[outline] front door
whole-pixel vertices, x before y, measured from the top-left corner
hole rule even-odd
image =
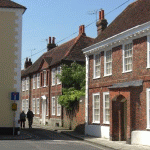
[[[126,139],[126,111],[125,109],[126,105],[125,107],[126,102],[114,101],[112,101],[112,140],[117,141],[127,140]]]

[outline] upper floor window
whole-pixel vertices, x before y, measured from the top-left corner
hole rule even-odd
[[[22,91],[25,91],[25,78],[23,78],[22,81]]]
[[[109,120],[110,114],[109,101],[109,92],[104,92],[103,95],[103,123],[109,124],[110,122],[110,118]]]
[[[43,75],[44,73],[44,85],[43,85],[45,88],[46,84],[46,72],[45,69]]]
[[[36,81],[35,82],[36,75],[33,75],[33,89],[35,89],[35,85]]]
[[[93,123],[100,123],[100,94],[98,93],[94,93],[93,96]]]
[[[29,90],[29,77],[27,77],[26,80],[26,90]]]
[[[147,104],[146,102],[147,108],[147,129],[150,129],[150,88],[147,88]]]
[[[55,68],[53,68],[52,71],[52,85],[55,85],[55,79],[56,77],[55,72]]]
[[[40,73],[38,73],[37,76],[37,88],[40,88]]]
[[[132,71],[132,43],[130,43],[125,45],[124,44],[123,53],[123,72],[127,72]]]
[[[107,50],[109,51],[105,51],[104,64],[104,74],[105,76],[113,74],[112,73],[112,50]]]
[[[98,55],[94,55],[94,78],[99,78],[100,76],[101,63],[100,58],[100,54],[96,54]]]
[[[147,68],[150,68],[150,36],[147,36]]]
[[[61,67],[59,67],[61,66],[57,67],[57,74],[61,74]],[[61,84],[61,82],[59,78],[57,76],[57,84]]]

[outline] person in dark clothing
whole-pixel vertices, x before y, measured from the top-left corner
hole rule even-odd
[[[32,128],[33,119],[34,115],[32,111],[29,109],[28,108],[27,116],[28,120],[29,128]]]
[[[24,129],[25,127],[26,116],[23,110],[20,115],[21,128],[22,130],[22,125]]]

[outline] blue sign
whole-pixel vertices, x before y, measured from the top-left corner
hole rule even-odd
[[[11,92],[11,100],[19,100],[19,92]]]

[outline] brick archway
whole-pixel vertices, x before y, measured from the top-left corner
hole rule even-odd
[[[113,100],[112,98],[112,140],[114,140],[121,141],[126,140],[127,124],[127,102],[126,98],[122,95],[120,95],[116,96]]]

